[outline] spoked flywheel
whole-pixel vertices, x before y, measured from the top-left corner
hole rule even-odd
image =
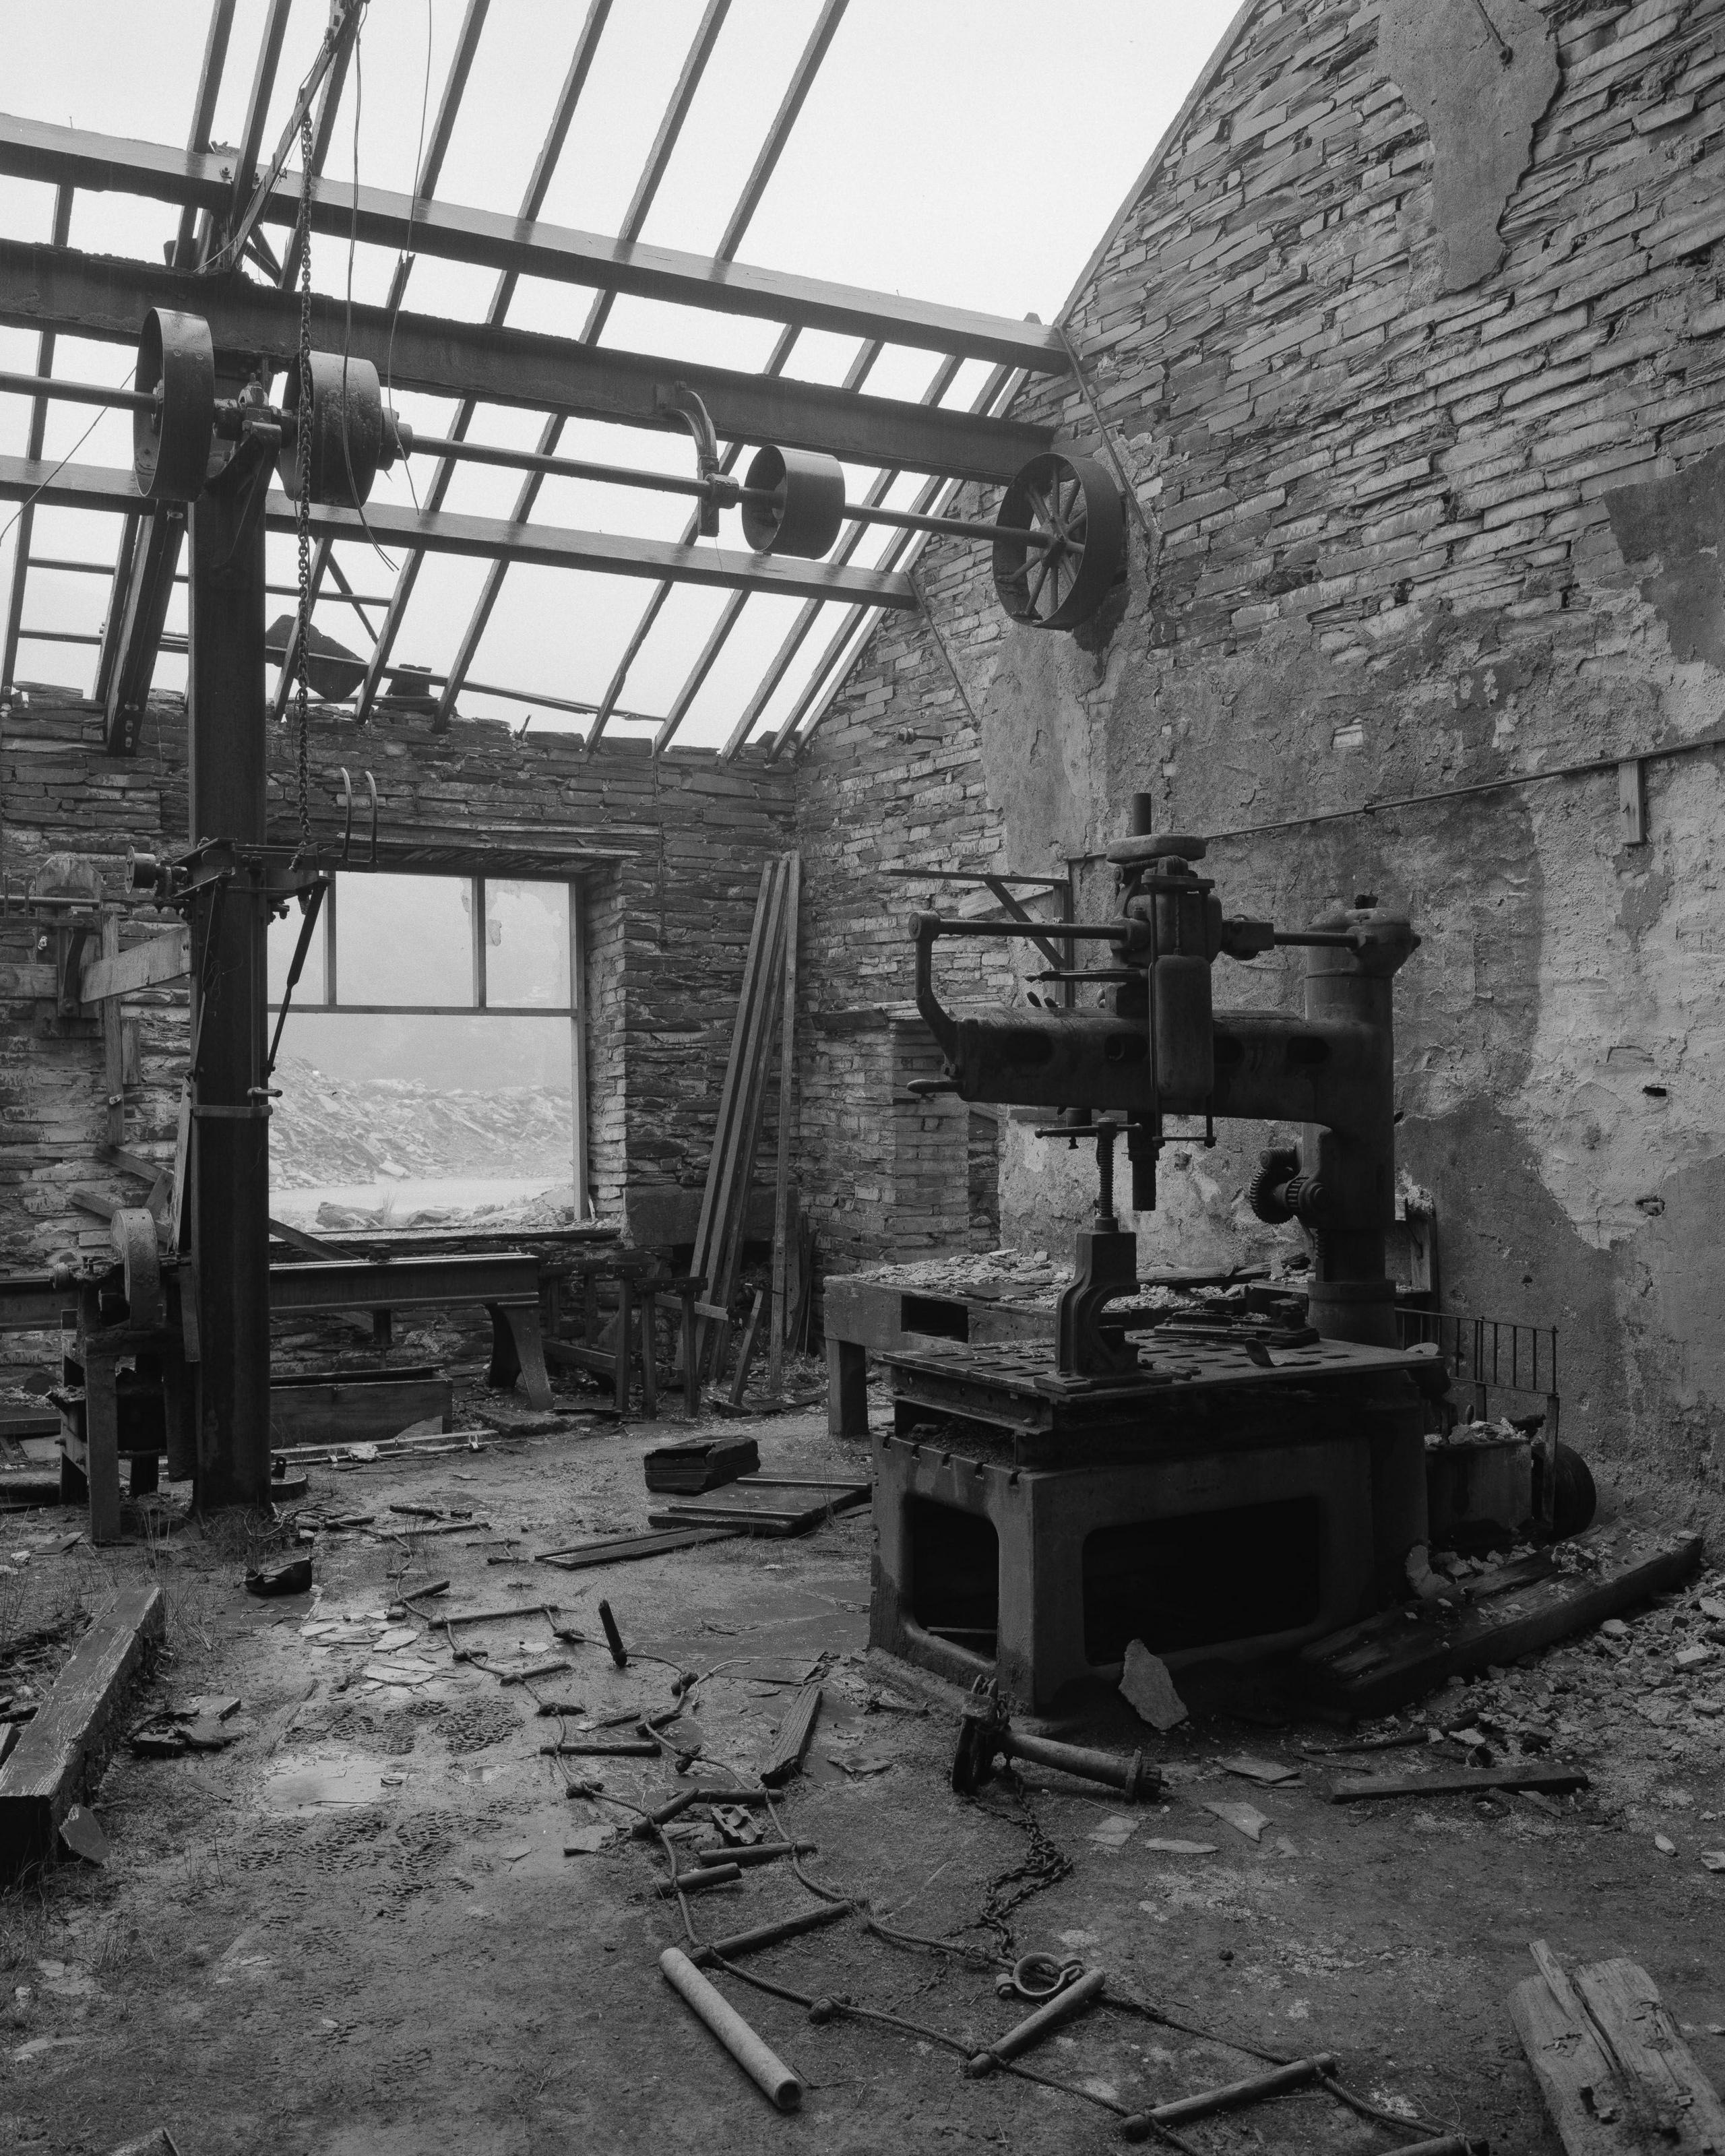
[[[1002,501],[996,524],[1024,531],[1025,537],[997,537],[992,553],[996,592],[1007,613],[1025,625],[1056,629],[1073,628],[1096,613],[1122,568],[1125,547],[1123,506],[1119,489],[1106,470],[1093,459],[1047,452],[1033,459],[1015,475]]]

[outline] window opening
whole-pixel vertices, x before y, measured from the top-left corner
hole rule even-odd
[[[567,880],[385,873],[337,873],[284,1029],[271,1134],[271,1212],[306,1232],[444,1228],[553,1229],[586,1219],[583,1024],[579,998],[580,888]],[[301,921],[296,908],[271,925],[267,945],[271,1009],[277,1009]]]

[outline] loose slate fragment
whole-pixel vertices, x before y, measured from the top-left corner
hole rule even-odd
[[[1117,1852],[1126,1845],[1138,1822],[1132,1815],[1113,1815],[1106,1818],[1092,1829],[1089,1839],[1093,1844]]]
[[[1714,1873],[1725,1873],[1725,1849],[1701,1852],[1700,1860],[1705,1869]]]
[[[60,1825],[59,1839],[65,1850],[93,1865],[103,1866],[110,1852],[110,1842],[99,1821],[86,1807],[76,1804],[70,1808]]]
[[[1218,1845],[1171,1838],[1147,1838],[1139,1845],[1150,1851],[1171,1855],[1197,1856],[1219,1853]]]
[[[1188,1709],[1178,1693],[1166,1665],[1136,1639],[1127,1646],[1120,1691],[1142,1720],[1159,1732],[1165,1732],[1188,1720]]]
[[[1217,1763],[1225,1772],[1267,1785],[1298,1782],[1301,1770],[1295,1766],[1266,1761],[1245,1755],[1240,1755],[1233,1758],[1219,1759]]]
[[[565,1856],[599,1853],[616,1838],[617,1830],[610,1825],[603,1823],[566,1830],[564,1851]]]
[[[1248,1804],[1219,1800],[1206,1802],[1203,1808],[1230,1825],[1255,1843],[1260,1842],[1264,1830],[1271,1822],[1268,1817]]]

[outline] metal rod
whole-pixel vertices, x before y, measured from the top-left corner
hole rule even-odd
[[[659,1958],[662,1974],[772,2102],[782,2111],[793,2111],[799,2106],[803,2088],[798,2078],[770,2049],[680,1949],[668,1947]]]
[[[1094,1968],[1057,1994],[988,2047],[970,2058],[963,2069],[968,2077],[981,2077],[993,2071],[999,2064],[1031,2047],[1048,2032],[1085,2010],[1106,1989],[1106,1972]]]
[[[0,372],[0,392],[85,404],[107,406],[133,410],[154,410],[157,401],[152,393],[87,382],[70,381],[7,370]]]

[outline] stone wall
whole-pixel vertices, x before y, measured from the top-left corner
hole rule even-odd
[[[932,619],[884,622],[806,752],[799,809],[809,875],[810,1014],[909,995],[906,911],[953,891],[887,880],[889,866],[1075,873],[1082,916],[1106,910],[1110,875],[1098,858],[1137,787],[1154,791],[1158,828],[1205,834],[1227,906],[1297,922],[1362,889],[1409,906],[1425,942],[1398,983],[1402,1163],[1434,1195],[1445,1306],[1557,1325],[1565,1427],[1598,1458],[1724,1527],[1725,1269],[1715,1224],[1725,1191],[1717,750],[1702,747],[1725,706],[1725,11],[1713,0],[1649,0],[1638,7],[1476,0],[1263,0],[1238,28],[1106,245],[1066,321],[1153,537],[1132,523],[1128,583],[1091,625],[1068,636],[1016,628],[995,605],[985,552],[937,540],[918,568]],[[1267,1243],[1243,1198],[1266,1127],[1247,1125],[1169,1152],[1162,1209],[1138,1225],[1146,1260],[1250,1255]],[[1079,1217],[1086,1178],[1013,1122],[1003,1129],[1003,1236],[1047,1243]],[[942,963],[954,995],[1013,993],[1040,963],[1019,947],[982,946]],[[1297,964],[1221,965],[1219,1001],[1292,1004]],[[1096,424],[1076,388],[1034,383],[1021,409],[1091,441]],[[1646,842],[1625,844],[1616,760],[1645,755]],[[839,1202],[813,1151],[803,1164],[817,1214]],[[968,489],[960,510],[987,514],[999,496]],[[1368,803],[1446,796],[1367,814]]]
[[[586,874],[590,1180],[603,1217],[627,1219],[643,1240],[693,1234],[762,862],[793,841],[790,774],[747,758],[728,767],[698,749],[650,759],[644,744],[608,742],[590,758],[556,732],[520,740],[502,723],[461,721],[441,735],[420,719],[392,719],[360,732],[325,717],[312,727],[312,820],[320,839],[340,835],[341,766],[372,768],[379,788],[381,844],[441,834],[469,845],[592,844],[624,856]],[[100,1159],[105,1092],[99,1021],[54,1016],[54,975],[22,918],[0,916],[0,1263],[36,1268],[59,1251],[105,1244],[105,1225],[70,1203],[74,1187],[139,1203],[138,1184]],[[123,889],[128,847],[150,851],[186,843],[185,725],[180,699],[153,699],[135,758],[107,757],[95,707],[39,687],[7,715],[0,740],[4,875],[16,899],[52,853],[95,856],[110,892]],[[126,1005],[137,1034],[136,1084],[128,1091],[127,1144],[147,1156],[171,1150],[185,1054],[184,991],[165,988]],[[271,735],[271,835],[291,837],[292,739],[285,727]]]

